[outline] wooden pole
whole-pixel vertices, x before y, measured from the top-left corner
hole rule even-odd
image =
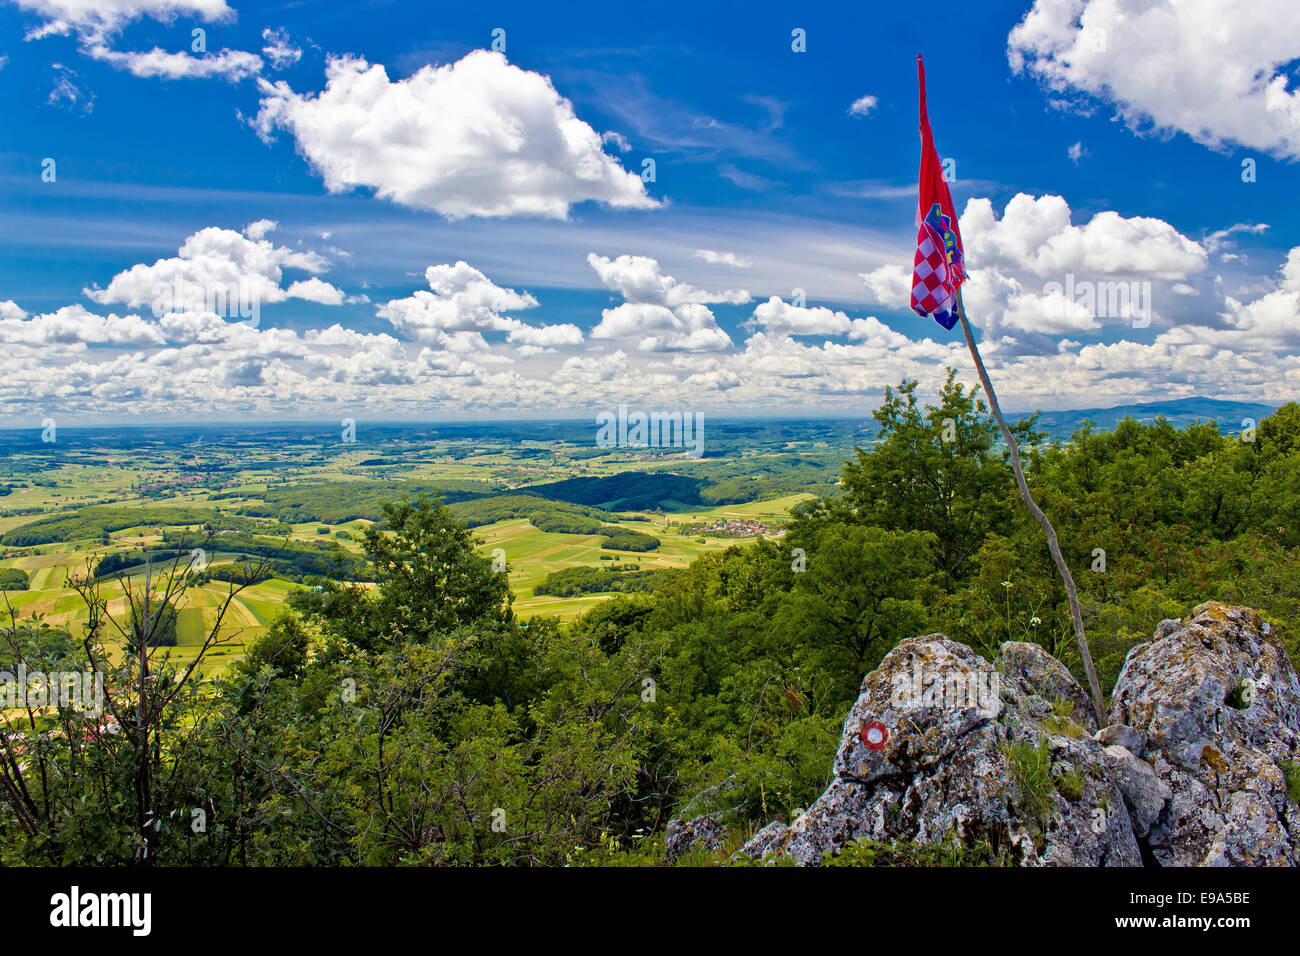
[[[960,290],[957,294],[957,310],[965,339],[991,410],[1008,448],[1011,463],[1022,500],[1026,508],[1043,528],[1052,558],[1063,580],[1068,597],[1075,635],[1089,686],[1099,728],[1106,725],[1101,692],[1084,630],[1075,586],[1070,572],[1061,552],[1055,531],[1048,518],[1033,500],[1022,471],[1017,442],[1003,418],[996,396],[971,331],[965,312]]]

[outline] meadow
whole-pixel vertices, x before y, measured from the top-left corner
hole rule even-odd
[[[343,443],[309,429],[286,435],[170,432],[85,434],[57,445],[11,442],[0,468],[0,572],[12,569],[27,575],[27,587],[3,591],[14,616],[41,620],[79,639],[88,611],[68,578],[85,575],[106,557],[122,565],[100,581],[110,611],[119,618],[128,606],[119,576],[139,587],[145,573],[143,554],[170,555],[178,545],[205,546],[205,561],[214,567],[250,558],[249,539],[268,543],[265,551],[331,548],[361,558],[363,530],[379,517],[378,502],[435,493],[469,511],[522,493],[549,517],[595,514],[603,534],[540,530],[538,513],[473,526],[478,552],[505,565],[518,616],[548,615],[569,621],[612,595],[598,592],[562,597],[534,592],[550,573],[569,567],[635,566],[643,570],[684,569],[699,555],[737,544],[736,536],[691,530],[726,521],[754,521],[768,535],[779,535],[791,508],[834,481],[825,434],[801,435],[796,425],[774,430],[767,439],[747,440],[742,453],[703,462],[643,449],[591,449],[580,428],[537,438],[523,437],[537,428],[494,429],[466,437],[397,429],[366,442]],[[314,585],[311,576],[286,574],[256,584],[237,595],[222,628],[223,644],[204,664],[208,673],[221,672],[265,632],[293,592]],[[188,590],[178,611],[175,661],[188,663],[212,626],[230,584],[215,579]],[[622,509],[626,498],[578,504],[547,497],[555,487],[572,499],[574,479],[595,483],[576,489],[578,497],[599,497],[617,475],[636,482],[635,508]],[[675,500],[683,486],[676,475],[691,474],[691,488],[725,487],[727,503]],[[648,551],[619,550],[606,535],[614,528],[651,536],[660,543]],[[238,551],[221,547],[235,527],[241,536]],[[168,556],[152,561],[152,574],[172,564]],[[854,436],[848,428],[838,446],[845,449]],[[752,489],[754,500],[732,502]]]

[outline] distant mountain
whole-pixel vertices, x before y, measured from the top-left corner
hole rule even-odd
[[[1162,416],[1176,427],[1183,427],[1197,421],[1217,423],[1222,431],[1237,431],[1245,418],[1257,422],[1272,413],[1276,406],[1258,403],[1219,400],[1203,398],[1188,398],[1168,401],[1122,405],[1113,407],[1042,412],[1038,422],[1038,428],[1055,438],[1066,438],[1086,420],[1091,420],[1098,431],[1112,430],[1122,419],[1130,417],[1144,423],[1149,423]],[[1026,413],[1008,413],[1009,422],[1021,417]]]

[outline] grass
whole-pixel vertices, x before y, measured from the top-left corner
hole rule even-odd
[[[1045,827],[1053,808],[1053,796],[1056,790],[1051,771],[1051,762],[1047,739],[1043,738],[1037,746],[1019,741],[1009,744],[1006,749],[1009,778],[1015,787],[1019,806],[1027,818],[1033,822],[1041,832]]]
[[[521,458],[510,448],[484,440],[474,453],[456,461],[432,447],[394,467],[359,466],[361,461],[390,454],[363,445],[334,449],[324,457],[315,448],[262,446],[231,452],[241,460],[238,476],[215,500],[204,486],[185,486],[161,495],[141,496],[139,485],[184,478],[184,463],[205,453],[193,448],[149,448],[128,453],[96,448],[101,464],[61,460],[61,448],[0,457],[0,479],[16,487],[0,500],[0,534],[57,511],[92,504],[161,507],[215,507],[231,514],[246,505],[257,505],[266,489],[316,481],[361,481],[384,477],[432,481],[441,479],[480,481],[503,490],[580,476],[608,476],[631,470],[673,470],[681,463],[629,450],[594,459],[568,457],[586,447],[550,442],[551,458]],[[614,524],[661,538],[656,551],[640,553],[603,550],[604,536],[542,533],[524,520],[510,520],[472,530],[486,558],[497,548],[505,550],[516,613],[526,617],[542,613],[570,620],[612,596],[604,593],[563,598],[533,593],[549,572],[568,567],[633,563],[644,569],[683,568],[702,554],[745,543],[745,539],[687,536],[677,532],[683,526],[732,519],[753,519],[783,524],[789,509],[809,495],[795,494],[768,501],[710,507],[670,503],[664,513],[629,513]],[[24,617],[40,615],[52,626],[65,626],[78,637],[87,615],[80,596],[66,584],[69,574],[82,574],[93,557],[162,546],[161,528],[149,525],[114,531],[105,545],[98,538],[0,550],[0,567],[20,568],[30,575],[30,590],[5,592],[12,606]],[[232,603],[226,624],[240,642],[254,640],[281,612],[288,596],[301,586],[275,578],[248,588]],[[210,630],[227,586],[216,582],[187,592],[178,616],[178,647],[171,649],[175,660],[186,660]],[[360,519],[330,526],[328,535],[319,534],[322,521],[294,523],[291,538],[316,543],[332,540],[353,553],[361,551],[361,531],[369,523]],[[127,604],[119,582],[105,580],[101,586],[113,613],[122,614]],[[209,555],[214,563],[230,559],[223,551]],[[222,656],[228,661],[242,653],[242,648]],[[130,570],[133,580],[144,570]],[[353,539],[337,537],[346,530]]]

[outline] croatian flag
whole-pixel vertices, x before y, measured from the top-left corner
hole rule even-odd
[[[951,330],[957,321],[957,292],[966,278],[963,251],[957,217],[934,143],[927,112],[924,66],[918,54],[919,108],[922,149],[919,182],[919,199],[916,221],[918,229],[910,307],[921,317],[931,316],[946,329]]]

